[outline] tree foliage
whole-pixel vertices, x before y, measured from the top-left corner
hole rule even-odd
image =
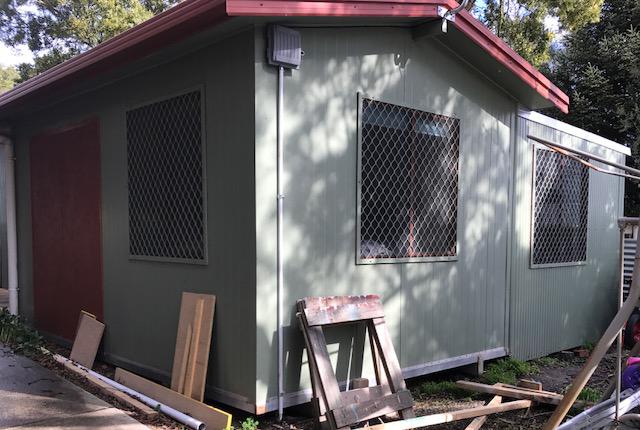
[[[631,147],[633,156],[630,162],[640,167],[640,0],[605,0],[599,22],[588,25],[567,36],[564,48],[555,53],[551,64],[552,78],[571,98],[570,114],[562,119],[575,125]],[[640,211],[640,194],[637,183],[628,182],[625,209],[630,214],[638,215]]]
[[[8,66],[10,67],[4,67],[0,66],[0,94],[10,90],[15,84],[19,77],[18,71],[14,67]]]
[[[10,46],[26,44],[34,55],[35,60],[33,65],[23,64],[18,67],[22,80],[41,72],[75,55],[99,44],[135,25],[148,19],[155,14],[178,2],[180,0],[0,0],[0,40]]]
[[[535,66],[540,67],[549,61],[554,32],[547,28],[545,21],[550,18],[558,20],[559,26],[558,31],[574,31],[589,23],[597,21],[603,0],[487,0],[486,5],[481,14],[485,24],[517,51],[521,55]]]

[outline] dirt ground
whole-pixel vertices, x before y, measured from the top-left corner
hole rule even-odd
[[[461,379],[483,382],[482,377],[471,377],[458,371],[450,371],[408,380],[407,385],[414,395],[416,413],[418,416],[481,406],[491,399],[492,395],[472,394],[466,397],[445,392],[423,395],[419,387],[428,382],[453,381]],[[533,361],[538,371],[526,376],[542,383],[544,390],[563,393],[574,377],[580,370],[586,359],[566,352],[552,355],[548,358]],[[540,429],[553,411],[553,406],[537,405],[528,410],[509,412],[490,416],[482,428],[487,430],[508,429]],[[143,418],[115,399],[103,394],[84,379],[65,369],[51,358],[41,357],[38,361],[46,367],[54,371],[98,397],[126,411],[132,416],[153,430],[168,429],[182,429],[183,427],[161,414],[158,418],[150,421]],[[275,413],[254,417],[259,423],[259,429],[268,430],[309,430],[313,428],[313,421],[310,417],[309,409],[305,406],[286,410],[284,422],[278,422]],[[602,393],[614,375],[615,356],[612,348],[591,378],[587,386]],[[233,414],[233,424],[236,429],[242,429],[241,421],[253,416],[221,405],[221,408]],[[435,430],[463,430],[471,420],[462,421],[430,427]],[[114,373],[114,367],[97,361],[94,370],[112,378]],[[48,343],[47,349],[65,356],[69,356],[69,350]],[[574,409],[573,413],[580,412]]]

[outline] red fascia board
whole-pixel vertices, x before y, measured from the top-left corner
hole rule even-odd
[[[437,9],[440,5],[450,10],[459,4],[453,0],[364,0],[335,1],[295,0],[226,0],[228,16],[289,16],[380,17],[433,18],[439,17]],[[544,98],[550,101],[563,112],[567,114],[569,107],[569,97],[540,72],[525,60],[503,41],[465,10],[461,10],[455,17],[454,25],[463,33]]]
[[[75,81],[79,78],[86,78],[108,71],[146,56],[163,47],[176,42],[203,29],[207,26],[227,18],[224,0],[187,0],[141,24],[132,28],[86,52],[75,57],[29,80],[10,91],[0,96],[0,108],[7,106],[37,92],[41,92],[54,86],[58,87]]]
[[[449,3],[442,0],[422,0],[404,1],[372,0],[329,1],[265,0],[227,0],[227,15],[232,16],[317,16],[336,17],[410,17],[421,18],[438,17],[437,7]]]
[[[540,95],[549,100],[566,114],[568,112],[569,102],[569,97],[538,70],[525,60],[500,38],[493,34],[489,29],[479,22],[467,11],[463,10],[455,17],[455,26],[467,36],[484,49],[497,60],[537,91]]]

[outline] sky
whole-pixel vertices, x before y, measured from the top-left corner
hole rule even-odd
[[[33,57],[27,47],[25,46],[18,48],[11,48],[0,42],[0,66],[11,66],[26,62],[31,62]]]

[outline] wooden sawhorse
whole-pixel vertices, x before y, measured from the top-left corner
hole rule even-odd
[[[308,297],[297,301],[297,316],[305,338],[313,391],[312,403],[317,426],[326,425],[332,430],[347,429],[352,425],[388,414],[399,412],[401,418],[405,419],[414,417],[412,396],[405,384],[400,367],[384,318],[384,312],[379,296],[375,295],[357,296]],[[347,323],[365,323],[367,329],[375,366],[376,386],[359,388],[341,392],[331,363],[322,326]]]

